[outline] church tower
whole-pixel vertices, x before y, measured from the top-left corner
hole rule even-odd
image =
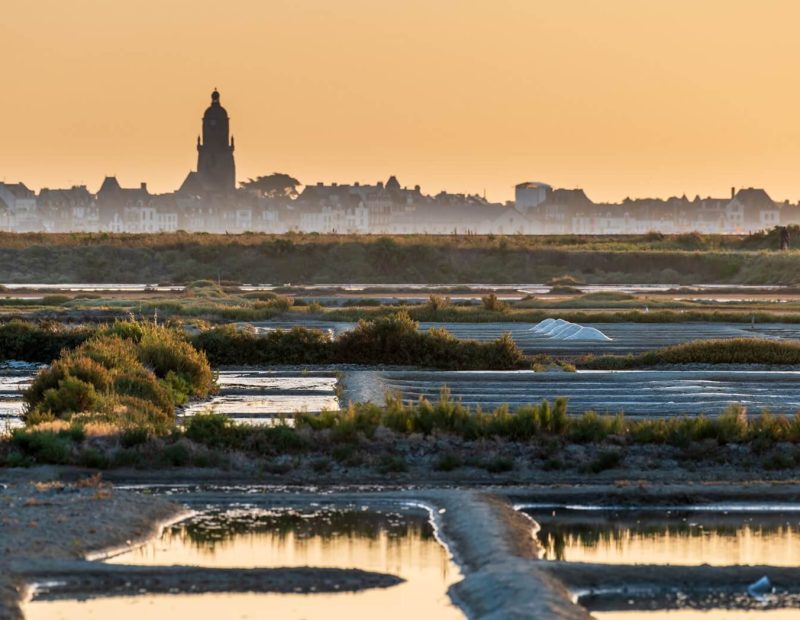
[[[229,118],[227,112],[220,104],[220,93],[215,89],[211,96],[211,104],[204,113],[202,124],[202,139],[198,137],[197,149],[198,155],[197,176],[200,183],[205,191],[215,193],[227,193],[235,190],[234,140],[229,135]]]

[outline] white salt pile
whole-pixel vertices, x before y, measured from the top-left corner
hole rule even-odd
[[[599,330],[595,328],[584,326],[559,319],[547,318],[533,327],[531,331],[542,336],[558,340],[578,340],[601,341],[610,341],[611,339]]]

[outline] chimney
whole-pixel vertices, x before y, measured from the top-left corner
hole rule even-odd
[[[735,196],[735,187],[731,187],[731,198],[732,200]]]
[[[140,185],[140,189],[143,191],[147,192],[147,183],[145,182],[141,182]]]

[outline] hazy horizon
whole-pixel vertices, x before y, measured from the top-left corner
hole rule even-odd
[[[373,183],[394,174],[405,185],[420,184],[427,193],[446,191],[483,194],[496,201],[511,200],[515,183],[536,179],[558,187],[582,187],[594,201],[617,201],[629,197],[728,196],[731,187],[762,186],[777,200],[800,198],[800,126],[792,60],[800,50],[794,31],[800,6],[787,0],[754,3],[743,0],[674,1],[594,0],[553,3],[513,0],[491,3],[442,0],[438,2],[342,0],[334,4],[320,0],[233,1],[223,6],[205,0],[182,2],[75,0],[71,2],[5,0],[0,49],[14,61],[5,68],[10,95],[2,100],[4,147],[0,156],[0,178],[35,188],[84,184],[95,191],[105,175],[116,175],[125,187],[144,181],[157,193],[175,190],[196,162],[195,141],[212,88],[219,88],[236,138],[237,180],[281,170],[304,182]]]

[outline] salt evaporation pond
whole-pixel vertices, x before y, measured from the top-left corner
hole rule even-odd
[[[371,383],[361,382],[349,372],[345,374],[345,383],[348,387],[347,397],[353,401],[381,399],[383,393],[399,394],[404,401],[415,401],[422,397],[432,400],[438,400],[442,385],[448,386],[452,398],[472,407],[479,405],[485,410],[508,404],[513,408],[562,396],[569,398],[569,412],[578,414],[588,410],[611,414],[623,412],[628,416],[668,417],[677,415],[718,414],[731,404],[742,403],[752,414],[767,409],[775,413],[793,414],[800,409],[800,371],[581,371],[577,372],[397,370],[372,372]]]
[[[546,560],[609,565],[737,566],[747,565],[796,567],[800,561],[800,505],[782,506],[740,506],[724,507],[677,507],[658,510],[638,508],[607,509],[595,506],[570,507],[530,506],[519,507],[541,526],[536,534]],[[590,595],[587,601],[590,607],[603,601],[604,596],[620,596],[622,605],[631,605],[631,610],[592,610],[592,616],[601,620],[631,620],[641,618],[652,620],[720,620],[761,617],[777,620],[800,619],[800,610],[784,608],[762,609],[767,603],[754,603],[745,591],[726,593],[721,600],[710,593],[701,593],[696,601],[691,594],[681,594],[679,589],[649,602],[640,595],[599,591]],[[634,609],[643,605],[661,607],[659,601],[674,609]],[[608,573],[613,576],[613,568],[608,568]],[[641,597],[635,605],[634,596]]]
[[[460,572],[436,537],[425,511],[404,507],[381,510],[359,506],[339,507],[327,506],[271,509],[241,505],[207,509],[197,516],[166,529],[159,539],[109,560],[117,564],[153,566],[176,565],[222,568],[315,567],[357,568],[402,576],[406,582],[389,588],[337,594],[200,594],[148,595],[90,599],[86,601],[40,599],[28,604],[25,611],[27,620],[82,620],[88,618],[113,618],[117,620],[140,620],[144,617],[210,620],[270,617],[291,620],[356,620],[426,618],[456,619],[465,617],[449,600],[446,589],[461,578]]]
[[[30,384],[39,365],[15,362],[0,364],[0,433],[22,426],[21,416],[23,412],[24,404],[21,397],[23,392]]]
[[[714,566],[747,565],[797,566],[800,562],[800,511],[796,505],[794,510],[748,512],[746,508],[735,510],[710,511],[666,508],[662,510],[626,509],[613,510],[549,507],[521,509],[538,523],[540,528],[536,535],[548,560],[610,564],[710,565]]]
[[[447,322],[420,322],[419,329],[424,332],[431,328],[444,328],[458,338],[492,342],[508,332],[523,352],[530,354],[543,353],[555,355],[602,354],[622,354],[635,353],[702,339],[760,338],[779,339],[800,339],[800,324],[767,323],[763,324],[700,322],[674,323],[592,323],[580,324],[585,328],[598,331],[611,340],[601,339],[592,331],[592,339],[558,339],[533,330],[536,324],[516,322],[469,323]],[[284,318],[267,321],[248,323],[259,329],[290,329],[298,326],[332,331],[335,336],[355,328],[355,322],[330,322],[302,317]]]
[[[218,373],[219,393],[208,400],[193,403],[181,411],[180,418],[186,418],[199,412],[210,411],[223,414],[237,421],[252,424],[271,424],[278,418],[298,412],[318,412],[324,410],[339,410],[339,403],[336,391],[337,375],[334,371],[324,370],[303,371],[297,370],[225,370]]]

